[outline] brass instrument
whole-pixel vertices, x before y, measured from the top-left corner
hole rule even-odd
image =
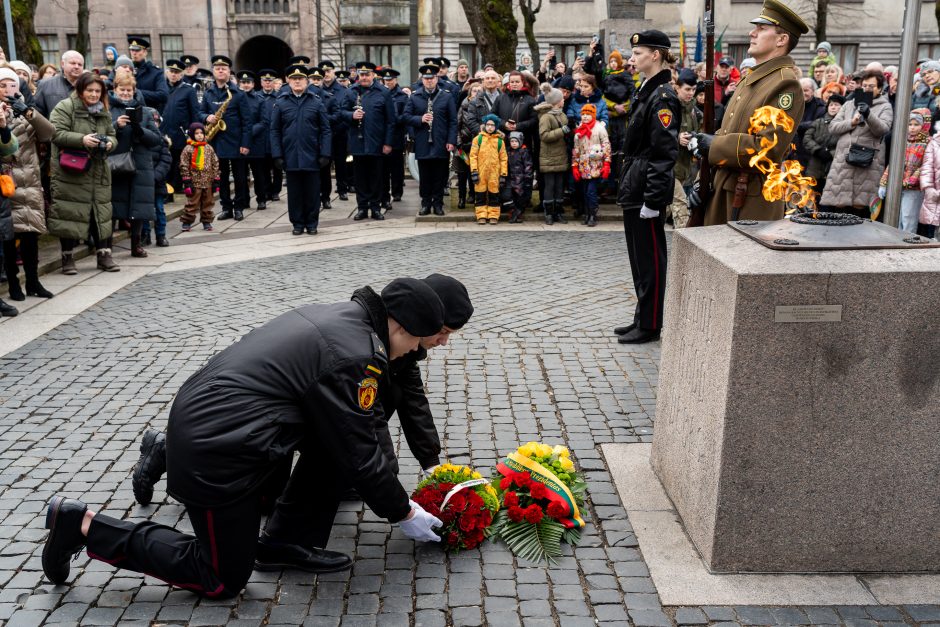
[[[213,124],[207,124],[205,128],[205,133],[206,141],[212,141],[216,134],[221,131],[224,132],[227,127],[223,118],[227,108],[233,96],[230,90],[226,88],[227,97],[214,113],[216,120]]]
[[[428,123],[428,144],[434,144],[433,135],[433,102],[434,98],[430,97],[433,96],[429,93],[426,113],[430,114],[432,118]]]
[[[358,133],[357,135],[358,139],[362,140],[364,136],[363,135],[363,118],[360,118],[357,122]],[[357,90],[357,95],[356,104],[354,108],[355,111],[362,111],[364,110],[361,104],[361,92]]]

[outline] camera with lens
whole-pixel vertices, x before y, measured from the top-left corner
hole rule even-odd
[[[107,144],[110,140],[107,135],[98,134],[94,136],[99,142],[95,148],[93,154],[102,158],[106,158],[108,154],[107,148]]]
[[[19,117],[24,115],[30,108],[23,99],[22,95],[18,93],[14,96],[7,98],[7,102],[11,108],[13,117]]]

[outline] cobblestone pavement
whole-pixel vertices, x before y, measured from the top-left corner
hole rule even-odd
[[[436,234],[144,277],[0,360],[0,620],[11,626],[48,624],[331,625],[541,625],[802,624],[940,623],[940,606],[775,608],[744,607],[662,608],[599,448],[601,443],[650,441],[660,345],[622,347],[611,340],[609,328],[626,321],[633,305],[622,237],[614,233],[463,233]],[[358,503],[345,503],[336,522],[330,547],[357,555],[353,571],[317,577],[296,572],[256,573],[242,597],[225,601],[203,601],[188,592],[78,556],[70,585],[52,586],[42,578],[40,558],[45,505],[54,492],[82,499],[109,514],[188,527],[181,505],[166,497],[161,481],[152,506],[134,505],[129,477],[144,428],[165,426],[169,405],[179,386],[213,354],[274,315],[307,302],[344,300],[363,283],[379,286],[397,275],[423,275],[436,270],[456,275],[468,284],[477,312],[466,329],[428,359],[426,383],[449,459],[488,471],[501,455],[530,439],[567,443],[589,478],[591,499],[584,542],[552,569],[517,562],[503,547],[490,544],[452,557],[435,546],[418,546]],[[403,446],[402,477],[409,489],[415,484],[418,465]],[[403,443],[393,419],[393,436]]]

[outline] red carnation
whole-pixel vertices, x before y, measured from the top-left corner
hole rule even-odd
[[[461,493],[456,493],[447,504],[456,512],[462,512],[466,507],[467,503],[467,499]]]
[[[531,479],[530,473],[518,473],[514,478],[516,485],[522,488],[525,488],[529,486]]]
[[[464,516],[459,519],[458,526],[465,532],[470,532],[476,528],[476,524],[474,520],[469,516]]]
[[[451,546],[456,546],[460,539],[458,533],[454,531],[447,534],[447,543]]]
[[[543,513],[541,509],[538,505],[533,504],[524,510],[524,516],[526,521],[532,524],[536,524],[540,522],[543,517]]]
[[[509,507],[518,506],[520,501],[516,492],[509,491],[504,494],[504,502],[505,506]]]
[[[515,523],[521,522],[525,515],[525,511],[521,507],[516,506],[508,508],[508,516],[511,521]]]
[[[536,499],[546,499],[548,495],[548,491],[544,484],[540,482],[536,481],[531,481],[529,485],[529,491],[531,496]]]
[[[501,479],[500,483],[500,487],[502,490],[506,490],[510,488],[512,484],[512,479],[509,477],[505,477]]]
[[[561,503],[557,502],[551,502],[548,506],[547,511],[548,515],[553,518],[558,519],[564,518],[566,515],[566,509]]]

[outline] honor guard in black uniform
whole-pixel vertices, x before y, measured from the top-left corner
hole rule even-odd
[[[193,55],[185,54],[180,57],[180,60],[184,67],[182,80],[194,87],[200,80],[198,74],[200,59]]]
[[[274,167],[270,137],[270,133],[266,133],[264,157],[262,161],[262,176],[264,176],[267,193],[266,201],[279,201],[283,182],[283,171]],[[267,124],[270,125],[274,104],[278,95],[274,87],[278,75],[276,71],[271,69],[262,69],[259,73],[261,88],[259,95],[264,97],[263,116]]]
[[[421,338],[439,334],[444,323],[443,305],[431,286],[418,279],[395,279],[379,294],[368,287],[356,291],[351,302],[307,305],[278,316],[217,355],[182,385],[170,411],[165,447],[168,493],[184,505],[194,533],[190,535],[152,521],[132,522],[93,512],[82,502],[55,495],[47,509],[46,526],[50,531],[41,554],[45,576],[56,585],[68,580],[72,556],[87,546],[88,556],[121,569],[144,573],[207,598],[232,598],[239,595],[254,569],[278,571],[285,567],[317,572],[349,570],[353,560],[345,554],[325,550],[338,500],[349,487],[354,487],[377,515],[399,523],[405,535],[419,541],[440,541],[433,529],[442,522],[413,504],[393,473],[377,437],[376,426],[384,420],[382,398],[389,362],[419,348]],[[259,539],[263,494],[270,477],[292,462],[295,452],[301,454]]]
[[[335,171],[336,189],[340,201],[348,201],[348,194],[352,186],[352,170],[351,165],[347,160],[348,154],[348,125],[340,114],[340,107],[344,101],[347,87],[339,83],[338,76],[343,71],[337,71],[334,63],[329,60],[324,60],[317,64],[323,75],[321,87],[327,98],[333,100],[328,104],[333,134],[333,141],[331,158],[333,167]],[[332,193],[332,187],[329,177],[321,178],[321,198],[329,199]]]
[[[136,90],[144,99],[144,103],[148,106],[155,109],[162,114],[163,110],[168,98],[169,90],[162,70],[149,61],[147,57],[149,52],[150,42],[144,38],[132,36],[128,38],[129,53],[135,67]]]
[[[317,92],[308,89],[308,69],[301,65],[291,65],[285,72],[289,91],[279,95],[275,103],[271,123],[271,135],[272,151],[277,167],[286,171],[288,212],[295,236],[306,232],[312,235],[317,233],[320,208],[320,171],[329,167],[332,135],[329,120],[324,102]]]
[[[427,215],[433,210],[435,215],[444,216],[443,197],[449,173],[449,159],[457,141],[457,120],[455,98],[448,92],[440,88],[438,67],[434,65],[424,65],[419,68],[422,86],[414,91],[405,107],[404,118],[414,137],[414,153],[419,167],[419,186],[421,201],[420,215]]]
[[[185,67],[181,60],[171,59],[166,62],[165,76],[169,91],[169,95],[163,114],[163,123],[160,128],[171,140],[170,152],[172,160],[167,178],[167,182],[176,190],[182,190],[182,183],[179,171],[180,156],[186,145],[187,133],[190,124],[199,120],[199,106],[196,91],[191,84],[184,81]]]
[[[404,189],[404,155],[406,128],[402,117],[409,98],[398,83],[399,72],[393,68],[385,67],[378,73],[384,85],[390,92],[399,119],[395,126],[392,141],[392,152],[385,157],[385,163],[383,169],[382,200],[381,207],[387,211],[392,208],[392,202],[401,202]]]
[[[375,65],[369,62],[361,62],[356,64],[359,81],[347,90],[342,104],[339,108],[339,114],[349,127],[347,136],[350,154],[354,157],[353,165],[357,206],[355,220],[362,220],[370,216],[377,221],[385,218],[380,210],[383,158],[390,153],[397,116],[390,92],[375,81]]]
[[[268,194],[263,167],[264,157],[269,139],[269,130],[268,121],[264,114],[265,98],[256,91],[256,73],[246,70],[236,72],[239,88],[245,95],[251,127],[251,139],[247,161],[254,184],[254,190],[258,210],[266,209]]]
[[[667,256],[664,223],[666,210],[674,198],[674,171],[678,154],[678,133],[681,122],[681,104],[671,85],[672,75],[668,64],[674,62],[668,36],[658,30],[648,30],[632,35],[633,56],[631,60],[637,71],[648,77],[635,95],[623,144],[624,160],[619,182],[618,203],[622,208],[625,232],[637,301],[634,319],[630,325],[614,329],[620,343],[644,343],[658,339],[662,328]]]
[[[218,216],[219,220],[231,219],[240,220],[244,218],[243,212],[249,205],[248,164],[247,159],[252,141],[252,118],[246,96],[231,79],[231,59],[223,55],[212,56],[214,82],[205,90],[200,116],[207,132],[221,120],[225,126],[225,131],[220,127],[211,143],[220,161],[220,199],[223,211]],[[231,194],[230,181],[234,182],[234,199]]]

